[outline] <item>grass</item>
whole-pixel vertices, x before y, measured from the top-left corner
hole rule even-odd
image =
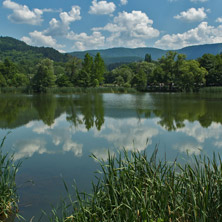
[[[51,215],[49,217],[49,221],[58,222],[82,222],[86,221],[121,222],[127,221],[160,222],[166,221],[179,222],[209,222],[222,221],[222,164],[220,156],[214,155],[213,159],[211,160],[205,156],[194,157],[192,161],[182,166],[177,161],[170,163],[165,160],[157,161],[157,149],[149,159],[145,153],[133,152],[129,154],[125,151],[123,155],[119,154],[118,157],[109,155],[107,163],[94,157],[100,164],[101,170],[100,175],[96,176],[97,182],[92,184],[92,192],[89,194],[81,193],[75,187],[75,193],[72,197],[65,183],[68,194],[68,200],[63,201],[60,208],[54,208]]]
[[[13,155],[5,154],[4,154],[2,150],[4,142],[6,138],[7,137],[4,137],[0,145],[0,221],[4,221],[5,220],[18,211],[18,197],[16,187],[15,179],[17,171],[21,164],[21,162],[15,164],[13,159]]]
[[[46,89],[46,93],[61,94],[81,93],[137,93],[137,90],[134,88],[120,87],[115,86],[111,87],[90,87],[86,88],[82,87],[58,87],[48,88]],[[32,94],[34,93],[33,90],[28,87],[17,87],[19,88],[13,87],[7,87],[3,88],[4,87],[0,88],[0,94],[13,93],[11,94],[19,93]]]
[[[222,87],[203,87],[205,88],[201,88],[199,92],[202,93],[218,93],[222,92]]]
[[[96,88],[90,87],[86,88],[82,87],[57,87],[53,88],[49,88],[47,89],[47,93],[52,93],[57,94],[63,93],[61,94],[79,93],[137,93],[137,90],[133,88],[117,87],[94,87]]]
[[[14,94],[17,93],[27,93],[27,87],[0,87],[0,94],[3,93],[3,94],[10,93]]]

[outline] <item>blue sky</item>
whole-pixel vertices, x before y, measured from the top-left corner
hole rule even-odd
[[[116,47],[155,47],[165,49],[175,49],[193,45],[222,42],[222,0],[101,0],[40,0],[36,1],[26,0],[2,0],[0,8],[0,36],[10,36],[24,41],[28,44],[38,46],[47,46],[52,47],[62,52],[78,51],[90,49],[102,49]]]

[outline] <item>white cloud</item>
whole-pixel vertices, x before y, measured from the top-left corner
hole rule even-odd
[[[100,160],[104,160],[104,161],[108,160],[109,154],[112,156],[116,155],[115,154],[115,153],[114,151],[107,148],[99,148],[101,149],[96,149],[91,151],[91,153],[92,153]]]
[[[44,35],[44,33],[39,31],[33,31],[35,32],[30,32],[29,35],[31,37],[27,37],[25,36],[20,39],[30,45],[41,46],[54,47],[52,48],[59,49],[64,47],[64,45],[57,44],[56,39],[55,39],[51,36]]]
[[[118,14],[118,16],[114,17],[113,21],[112,23],[108,23],[106,26],[102,27],[93,28],[94,31],[107,31],[111,33],[111,34],[106,40],[106,44],[110,47],[122,46],[135,48],[136,47],[142,47],[146,45],[145,40],[159,36],[159,32],[158,30],[153,28],[152,25],[153,25],[153,21],[144,13],[140,11],[133,11],[130,13],[123,11]]]
[[[205,10],[202,6],[202,8],[194,9],[196,8],[191,8],[186,11],[181,12],[179,15],[174,16],[175,19],[177,19],[181,20],[185,22],[196,22],[204,20],[207,16],[205,12]]]
[[[209,0],[189,0],[192,2],[196,3],[199,2],[203,2],[201,3],[206,2]]]
[[[116,6],[113,2],[101,1],[97,2],[97,0],[93,0],[92,2],[92,6],[91,4],[89,12],[91,14],[103,15],[107,14],[111,14],[115,11],[116,7]]]
[[[4,7],[12,10],[13,12],[12,14],[8,16],[9,20],[15,23],[21,23],[33,25],[40,25],[43,20],[42,18],[43,10],[38,9],[36,8],[32,10],[29,9],[28,6],[18,4],[10,0],[6,0],[2,2]]]
[[[45,147],[46,143],[44,140],[40,139],[32,139],[34,140],[24,141],[20,141],[15,143],[14,146],[16,150],[15,154],[14,155],[14,159],[16,160],[27,157],[31,157],[34,153],[43,154],[43,153],[47,153],[47,151]]]
[[[216,20],[217,23],[222,23],[222,17],[218,17]]]
[[[158,129],[147,124],[146,119],[145,121],[141,120],[140,124],[138,124],[138,119],[136,118],[128,118],[128,119],[124,121],[120,121],[117,119],[110,118],[106,118],[105,127],[100,131],[95,134],[95,137],[104,138],[116,147],[121,148],[119,149],[124,148],[127,150],[136,150],[134,149],[141,151],[145,150],[147,146],[152,144],[152,138],[157,136],[159,134],[159,130]]]
[[[183,153],[186,153],[190,155],[199,155],[203,149],[203,147],[202,146],[188,143],[186,144],[178,144],[174,146],[174,149],[178,150]]]
[[[219,147],[217,148],[222,148],[222,140],[220,141],[216,141],[214,142],[214,146]]]
[[[207,44],[217,43],[221,43],[222,41],[222,25],[217,26],[219,27],[209,26],[207,22],[202,22],[195,28],[187,31],[187,32],[169,35],[169,34],[165,35],[159,40],[155,42],[155,47],[157,47],[165,49],[176,49],[192,45]]]
[[[77,20],[81,20],[80,11],[80,7],[78,6],[72,6],[72,8],[70,12],[62,12],[60,13],[60,17],[63,23],[66,24],[70,24],[68,23],[73,22]]]
[[[122,5],[126,5],[128,2],[128,0],[120,0],[120,2]]]
[[[222,128],[221,124],[213,122],[208,128],[203,128],[200,124],[200,123],[196,121],[197,122],[191,123],[185,120],[185,123],[186,127],[178,129],[175,131],[184,133],[187,135],[194,138],[197,142],[202,143],[203,143],[208,139],[212,139],[216,142],[217,141],[221,138],[222,134]]]
[[[82,150],[83,146],[82,144],[78,144],[70,140],[67,140],[64,145],[63,148],[64,151],[67,152],[71,151],[73,152],[75,156],[81,157],[82,155]]]
[[[100,32],[96,31],[93,32],[92,35],[88,35],[85,33],[83,33],[77,34],[71,31],[67,36],[68,39],[73,40],[75,41],[73,49],[81,50],[90,49],[95,49],[99,48],[104,47],[105,38]]]

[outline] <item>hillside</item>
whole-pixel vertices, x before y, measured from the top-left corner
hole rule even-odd
[[[67,61],[70,57],[71,56],[67,54],[63,54],[52,48],[46,47],[38,47],[30,46],[25,43],[22,41],[9,37],[0,37],[0,60],[5,60],[3,59],[7,57],[9,58],[14,62],[18,62],[18,63],[25,60],[37,60],[43,58],[49,58],[57,62],[63,62]]]
[[[164,50],[156,48],[137,48],[133,49],[127,48],[111,48],[113,49],[97,50],[91,50],[79,52],[71,52],[70,54],[79,58],[83,59],[85,54],[88,52],[91,56],[94,56],[99,52],[107,65],[114,63],[120,63],[120,62],[124,63],[136,61],[144,60],[145,56],[145,54],[151,54],[153,60],[157,60],[159,58],[167,52],[167,50]],[[219,44],[211,44],[192,46],[187,47],[177,50],[170,50],[172,51],[176,51],[179,53],[185,54],[187,57],[187,59],[195,59],[202,56],[203,54],[208,53],[215,55],[221,53],[222,51],[222,43],[217,43]]]
[[[75,56],[81,59],[83,59],[86,53],[88,53],[92,56],[94,56],[99,52],[107,65],[115,63],[127,63],[144,60],[146,54],[151,54],[153,60],[156,60],[165,54],[168,51],[156,48],[133,48],[135,49],[119,47],[121,48],[115,48],[99,50],[90,50],[86,51],[74,52],[63,54],[52,48],[46,47],[36,47],[28,45],[22,41],[15,39],[11,37],[0,37],[0,61],[7,57],[9,58],[14,62],[20,63],[24,63],[24,61],[31,61],[33,62],[43,58],[49,58],[57,62],[66,62],[71,56]],[[187,59],[195,59],[202,56],[203,54],[208,53],[215,55],[222,52],[222,43],[216,44],[211,44],[192,46],[187,47],[177,50],[171,50],[187,55]]]

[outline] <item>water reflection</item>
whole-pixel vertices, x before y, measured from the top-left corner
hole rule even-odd
[[[75,179],[80,188],[89,189],[92,172],[99,166],[88,156],[93,153],[99,158],[107,159],[108,151],[113,154],[119,149],[133,150],[134,148],[151,152],[157,143],[161,155],[165,154],[172,159],[180,153],[183,159],[187,154],[199,154],[204,153],[211,155],[213,151],[220,152],[222,147],[222,95],[156,94],[140,94],[136,95],[124,94],[77,94],[64,96],[44,95],[35,96],[15,95],[0,95],[0,139],[10,130],[12,131],[5,143],[9,150],[13,149],[16,160],[28,157],[21,168],[19,180],[23,183],[31,178],[35,181],[35,187],[28,186],[20,190],[21,198],[21,203],[32,203],[31,207],[23,210],[24,215],[28,221],[45,206],[49,206],[54,201],[58,201],[59,196],[54,193],[59,193],[64,189],[59,174],[66,175],[66,180],[71,181]]]
[[[174,131],[185,127],[185,121],[192,122],[198,121],[201,127],[205,128],[210,127],[213,122],[221,124],[222,122],[222,116],[220,110],[222,110],[222,97],[211,95],[202,96],[198,95],[172,94],[151,94],[130,96],[126,96],[123,98],[118,98],[117,94],[113,100],[113,95],[91,94],[84,94],[86,95],[64,96],[62,97],[50,95],[28,96],[1,95],[0,98],[1,103],[0,110],[0,128],[6,128],[11,129],[22,126],[29,123],[34,120],[42,120],[45,125],[49,126],[53,126],[55,119],[65,113],[67,114],[66,119],[69,122],[75,127],[84,124],[85,128],[88,130],[95,126],[99,131],[104,123],[104,116],[110,116],[120,118],[127,118],[128,116],[140,118],[151,118],[155,116],[159,118],[158,124],[169,131]],[[121,103],[117,104],[116,99]],[[107,112],[105,114],[105,107]],[[111,111],[113,107],[115,110]]]

